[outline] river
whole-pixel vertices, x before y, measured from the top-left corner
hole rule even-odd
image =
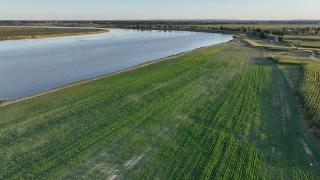
[[[118,71],[150,61],[202,47],[226,42],[232,39],[232,35],[214,33],[210,33],[179,31],[147,31],[114,29],[109,29],[109,32],[100,34],[49,38],[39,39],[20,40],[0,41],[0,99],[13,99],[31,95],[37,93],[68,84],[79,80],[91,78]]]

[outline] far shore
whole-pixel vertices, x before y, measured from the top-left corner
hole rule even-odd
[[[108,32],[108,29],[104,28],[100,28],[82,27],[60,27],[42,26],[0,26],[0,34],[1,32],[1,28],[27,28],[46,29],[55,29],[60,30],[64,29],[68,30],[73,29],[77,30],[73,32],[72,31],[68,32],[52,32],[54,33],[48,32],[47,34],[21,35],[13,35],[2,37],[0,35],[0,41],[18,40],[33,39],[47,38],[58,37],[72,36],[81,35],[87,35],[104,33]],[[79,31],[81,30],[86,30],[84,31]]]

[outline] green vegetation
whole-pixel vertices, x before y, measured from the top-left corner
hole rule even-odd
[[[313,41],[320,41],[320,38],[319,34],[318,36],[312,36],[308,35],[310,36],[296,35],[287,35],[283,37],[288,40],[298,40]]]
[[[252,38],[255,42],[265,46],[273,46],[278,45],[276,46],[291,47],[292,49],[292,45],[289,44],[285,42],[281,42],[275,43],[270,40],[256,38]]]
[[[314,41],[298,40],[285,40],[288,42],[293,44],[298,47],[314,48],[320,48],[320,40],[318,41]]]
[[[276,63],[263,58],[260,50],[246,47],[237,43],[227,43],[222,45],[199,50],[173,59],[65,89],[16,103],[0,107],[0,179],[21,179],[92,178],[163,179],[231,179],[320,179],[320,149],[309,141],[300,125],[299,103],[283,72]]]
[[[285,36],[284,37],[284,41],[288,42],[289,43],[293,44],[298,47],[313,48],[319,48],[320,51],[320,36],[310,36],[292,35],[287,35]]]
[[[78,28],[55,28],[35,27],[0,27],[0,40],[13,40],[20,39],[41,38],[47,37],[66,36],[73,35],[92,34],[106,32],[106,30],[102,29],[98,29]]]
[[[305,103],[309,113],[313,116],[315,124],[320,127],[320,63],[311,63],[304,65],[304,69],[305,75],[303,84],[301,87],[301,94],[303,95]]]
[[[320,24],[316,22],[315,23],[307,24],[292,23],[292,24],[284,22],[278,23],[270,23],[260,22],[248,24],[249,23],[242,23],[238,22],[230,23],[224,22],[226,23],[217,23],[213,24],[207,23],[202,24],[200,23],[186,23],[170,22],[172,23],[166,22],[133,22],[129,23],[129,22],[118,26],[125,28],[141,29],[146,30],[155,29],[178,30],[189,30],[204,31],[208,31],[215,32],[213,31],[225,32],[242,33],[255,36],[262,38],[266,38],[271,35],[271,36],[275,36],[294,35],[301,34],[299,35],[320,36]]]
[[[315,28],[319,28],[320,26],[320,24],[316,23],[312,24],[296,24],[298,23],[289,24],[284,22],[282,23],[274,23],[270,22],[272,23],[265,23],[247,24],[221,24],[218,26],[225,26],[231,28],[236,28],[243,27],[255,29],[271,30],[275,30],[292,29],[309,29],[313,27]]]
[[[303,64],[314,63],[314,60],[309,59],[307,58],[303,58],[295,56],[286,56],[283,55],[279,56],[273,57],[274,62],[275,61],[279,64],[285,64],[290,65],[295,64],[299,65]]]
[[[284,65],[288,65],[290,66],[295,65],[299,67],[295,69],[291,76],[292,77],[288,79],[301,78],[298,82],[294,87],[297,91],[301,94],[305,108],[310,116],[312,120],[309,126],[315,126],[320,127],[320,63],[313,59],[303,58],[295,56],[283,56],[279,56],[273,57],[273,60],[279,64]],[[299,69],[303,69],[303,74],[299,73]],[[295,68],[290,67],[293,70]],[[285,67],[288,69],[289,67]]]
[[[291,51],[296,49],[296,47],[290,46],[284,43],[271,43],[266,41],[266,40],[254,38],[246,36],[242,36],[241,39],[242,40],[247,44],[253,47],[261,48],[274,51]]]
[[[290,54],[289,56],[285,56],[285,58],[288,58],[292,60],[295,58],[298,64],[302,61],[309,60],[312,58],[314,59],[312,61],[316,60],[320,60],[319,58],[320,52],[320,48],[316,48],[316,46],[312,47],[306,47],[308,46],[302,47],[301,44],[303,43],[307,43],[309,42],[302,39],[297,41],[300,43],[296,44],[292,43],[292,40],[290,40],[284,39],[283,41],[279,42],[270,41],[266,39],[257,38],[252,36],[240,35],[240,36],[236,37],[242,41],[243,41],[251,47],[260,48],[271,51],[278,51],[278,52]],[[313,43],[315,44],[319,43],[319,41],[314,40]]]

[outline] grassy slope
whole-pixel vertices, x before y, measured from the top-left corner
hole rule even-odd
[[[258,177],[271,179],[290,178],[305,179],[320,179],[320,150],[308,141],[299,125],[299,117],[297,104],[286,80],[277,65],[261,59],[260,51],[230,43],[202,50],[150,66],[99,80],[0,108],[0,144],[1,150],[0,179],[14,178],[54,178],[58,176],[68,178],[82,177],[87,178],[117,177],[141,179],[158,177],[163,179],[178,178],[241,178],[245,179]]]
[[[19,39],[40,38],[46,37],[65,36],[72,35],[91,34],[104,32],[107,30],[97,29],[91,29],[71,28],[52,28],[32,27],[0,27],[0,40],[12,40]]]

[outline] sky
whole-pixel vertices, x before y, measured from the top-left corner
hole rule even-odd
[[[301,19],[315,19],[320,20],[320,0],[0,0],[0,20],[142,20],[165,19],[227,19],[250,20],[278,20]]]

